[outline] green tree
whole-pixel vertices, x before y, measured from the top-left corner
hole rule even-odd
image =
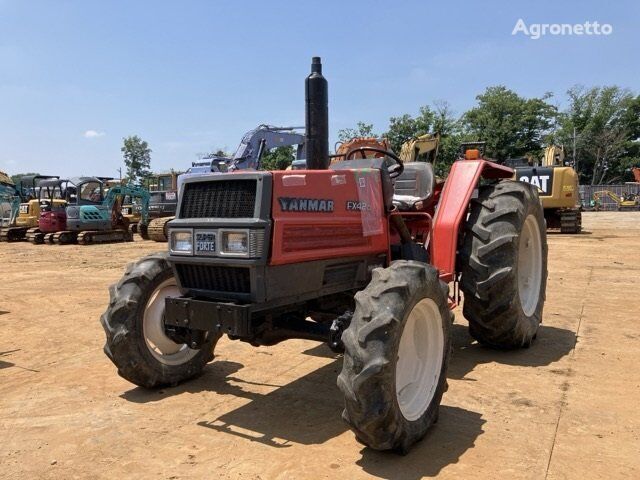
[[[128,181],[137,184],[142,183],[144,179],[150,175],[150,163],[152,150],[149,148],[148,143],[136,135],[123,138],[123,144],[121,151],[123,154],[124,162],[127,170],[126,175]]]
[[[527,155],[540,156],[545,143],[548,141],[557,117],[557,108],[548,102],[552,95],[548,93],[542,97],[526,99],[503,86],[493,86],[486,89],[484,93],[477,96],[478,105],[465,113],[462,120],[465,134],[469,137],[487,142],[486,149],[487,156],[502,161],[508,158],[515,158]]]
[[[17,187],[19,185],[21,178],[27,176],[40,175],[40,173],[32,172],[28,172],[30,173],[22,173],[16,174],[11,176],[11,179]]]
[[[436,113],[428,106],[423,106],[419,108],[419,113],[415,118],[409,114],[405,114],[398,117],[391,117],[389,121],[389,126],[388,130],[384,135],[388,140],[392,149],[397,152],[400,152],[403,143],[417,136],[429,133],[434,133],[434,129],[436,117]]]
[[[640,167],[640,94],[634,98],[630,98],[627,103],[626,107],[626,111],[623,117],[623,121],[627,128],[628,133],[624,148],[624,155],[622,160],[622,164],[625,170],[624,180],[634,181],[633,175],[630,171],[631,167]]]
[[[232,155],[220,148],[216,149],[212,149],[212,151],[198,153],[196,154],[199,159],[207,159],[217,157],[223,157],[230,158],[231,156]]]
[[[626,171],[633,163],[638,161],[638,145],[637,140],[639,135],[638,114],[640,110],[639,100],[633,97],[630,91],[612,86],[586,88],[582,86],[575,86],[568,91],[569,106],[560,116],[560,128],[557,135],[558,141],[568,147],[569,156],[572,157],[572,148],[575,134],[576,166],[582,182],[593,184],[621,181],[626,175]]]
[[[460,122],[456,117],[449,104],[445,101],[437,101],[433,103],[433,107],[423,106],[419,109],[419,113],[416,117],[406,114],[396,117],[391,117],[388,130],[384,135],[389,141],[392,149],[396,152],[400,152],[403,144],[408,140],[427,133],[440,135],[440,143],[438,149],[438,154],[435,164],[435,171],[438,176],[446,176],[452,163],[457,157],[460,143],[464,137]]]
[[[338,138],[340,142],[346,142],[354,138],[365,137],[378,137],[373,131],[373,125],[369,124],[359,121],[356,128],[350,128],[342,129],[338,131]]]
[[[295,151],[293,146],[281,146],[270,150],[264,153],[261,160],[261,168],[264,170],[284,170],[289,166],[295,158]]]

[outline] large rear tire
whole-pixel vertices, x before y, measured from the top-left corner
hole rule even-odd
[[[338,385],[345,397],[344,420],[350,425],[359,441],[377,450],[399,450],[404,453],[426,434],[427,430],[437,419],[440,402],[446,387],[446,374],[450,353],[450,328],[453,316],[448,308],[446,284],[439,280],[437,272],[432,266],[413,261],[397,261],[386,269],[375,269],[370,284],[355,296],[356,308],[350,325],[342,335],[345,350],[343,367],[338,379]]]
[[[198,375],[207,363],[213,359],[213,350],[220,336],[211,334],[200,350],[191,349],[185,344],[177,344],[165,335],[163,319],[164,311],[164,299],[168,296],[178,296],[179,292],[172,270],[166,259],[166,254],[159,253],[145,257],[135,263],[130,264],[121,280],[110,288],[110,303],[101,320],[106,336],[104,352],[118,368],[118,374],[134,384],[149,388],[175,384]]]
[[[478,198],[473,200],[469,217],[466,223],[462,249],[460,253],[461,289],[464,295],[463,313],[469,322],[471,335],[482,344],[498,348],[511,348],[528,347],[535,337],[541,321],[546,290],[547,270],[547,250],[546,229],[543,211],[536,188],[522,182],[504,181],[497,184],[480,187]]]

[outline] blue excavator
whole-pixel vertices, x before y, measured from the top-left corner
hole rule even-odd
[[[194,162],[186,172],[178,176],[177,183],[177,191],[174,197],[176,204],[180,188],[185,179],[190,177],[244,170],[261,170],[263,157],[265,153],[274,148],[285,146],[292,146],[297,145],[296,160],[304,159],[305,153],[305,135],[298,131],[304,127],[278,127],[270,125],[263,124],[245,133],[234,155],[230,158],[214,155],[203,159],[199,162]],[[154,219],[150,221],[143,237],[159,242],[166,242],[168,237],[168,222],[174,219],[173,215]]]
[[[141,222],[146,224],[148,220],[149,193],[145,189],[129,185],[113,185],[105,193],[104,184],[104,179],[99,177],[77,177],[67,180],[60,181],[61,189],[67,204],[65,208],[52,209],[41,214],[41,230],[46,233],[43,239],[45,243],[66,244],[72,243],[89,244],[123,242],[133,240],[127,220],[122,213],[122,205],[125,197],[138,199],[141,206]],[[59,228],[52,228],[55,224]]]

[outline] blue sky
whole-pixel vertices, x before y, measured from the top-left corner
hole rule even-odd
[[[444,98],[458,114],[473,105],[475,96],[490,85],[503,84],[528,97],[553,91],[561,103],[566,89],[575,84],[594,85],[617,84],[639,92],[640,72],[638,30],[640,2],[634,1],[438,2],[416,1],[243,1],[0,1],[0,169],[15,173],[30,171],[67,176],[84,174],[115,175],[122,164],[120,149],[123,137],[135,133],[150,142],[154,170],[188,167],[198,154],[218,147],[233,151],[243,133],[259,124],[301,125],[304,119],[303,84],[313,54],[322,56],[330,91],[330,128],[334,139],[339,129],[351,126],[360,120],[374,124],[378,133],[386,128],[390,116],[417,112],[419,106]],[[528,24],[601,22],[613,25],[613,34],[606,36],[547,36],[537,40],[510,35],[519,17]]]

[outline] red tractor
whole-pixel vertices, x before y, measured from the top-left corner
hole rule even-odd
[[[382,157],[372,157],[369,146],[346,153],[345,161],[329,166],[327,88],[319,58],[314,58],[306,86],[307,170],[242,172],[188,179],[180,195],[176,219],[170,223],[169,252],[148,256],[129,266],[121,280],[110,288],[110,304],[101,319],[107,338],[104,350],[123,378],[147,388],[176,384],[199,374],[212,357],[215,345],[222,335],[254,345],[272,345],[293,337],[321,341],[345,355],[337,383],[346,400],[343,416],[361,442],[373,448],[407,451],[437,419],[451,350],[452,310],[459,300],[458,285],[464,294],[464,315],[469,321],[471,334],[482,344],[498,348],[528,347],[534,339],[541,323],[547,276],[547,249],[544,215],[535,187],[510,180],[514,170],[480,158],[478,149],[470,149],[453,166],[446,182],[437,183],[430,162],[402,163],[393,152],[373,150]]]

